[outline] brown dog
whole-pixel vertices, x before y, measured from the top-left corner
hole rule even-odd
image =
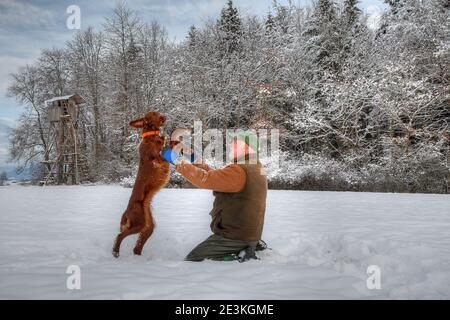
[[[163,159],[160,153],[164,146],[166,141],[164,137],[160,135],[160,127],[165,126],[166,118],[158,112],[148,112],[145,117],[130,122],[130,126],[137,129],[142,129],[142,140],[139,147],[139,153],[140,159],[138,172],[129,202],[127,208],[122,216],[120,226],[120,232],[117,237],[113,249],[113,256],[118,258],[121,243],[125,237],[133,234],[140,233],[134,250],[134,254],[140,255],[144,245],[154,230],[154,224],[150,204],[153,197],[169,180],[170,171],[168,162]],[[174,141],[170,143],[171,148],[178,143]]]

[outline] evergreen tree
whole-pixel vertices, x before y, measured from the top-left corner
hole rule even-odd
[[[336,16],[336,9],[333,0],[318,0],[315,10],[315,15],[317,15],[322,26],[328,23],[333,22]]]
[[[352,58],[352,47],[357,37],[357,33],[362,31],[362,26],[359,21],[360,16],[361,12],[357,5],[359,1],[357,0],[345,0],[343,9],[341,17],[342,28],[340,28],[341,36],[341,52],[339,64],[342,65],[347,59]]]
[[[438,0],[438,3],[441,5],[442,9],[444,12],[450,10],[450,0]]]
[[[307,23],[306,31],[303,33],[307,38],[306,48],[314,62],[320,70],[326,70],[334,72],[339,69],[337,63],[339,59],[335,56],[339,54],[340,32],[337,22],[336,24],[337,18],[336,9],[333,1],[329,0],[320,0],[314,5],[312,15]]]
[[[397,14],[398,11],[402,5],[404,1],[405,0],[384,0],[384,2],[390,6],[390,9],[393,15]]]
[[[275,28],[275,22],[273,17],[271,13],[269,12],[266,19],[265,24],[266,35],[268,35],[272,34]]]
[[[275,18],[276,22],[276,25],[279,31],[283,34],[287,34],[289,30],[289,8],[285,6],[279,5],[275,6],[277,13]]]
[[[347,29],[353,29],[356,24],[361,14],[361,10],[357,7],[359,0],[345,0],[344,3],[343,16],[345,25]]]
[[[187,39],[189,47],[194,47],[196,44],[197,40],[198,32],[195,26],[193,25],[189,28]]]
[[[232,0],[228,0],[226,7],[222,8],[221,16],[219,22],[219,28],[221,32],[222,48],[228,53],[232,53],[239,50],[239,44],[242,33],[241,19],[240,19],[238,11],[234,6]]]

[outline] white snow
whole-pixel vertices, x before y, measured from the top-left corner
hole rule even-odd
[[[137,257],[131,254],[136,237],[129,237],[124,241],[119,259],[112,258],[111,251],[113,240],[118,230],[120,217],[132,190],[116,186],[32,187],[9,186],[0,188],[0,298],[49,299],[312,299],[320,298],[331,299],[377,299],[381,298],[408,299],[450,299],[450,197],[445,195],[360,193],[281,191],[269,191],[267,203],[266,223],[263,237],[272,249],[259,253],[261,260],[243,263],[206,261],[198,263],[183,261],[184,256],[198,243],[209,235],[209,211],[213,200],[211,192],[202,190],[163,189],[156,197],[153,206],[158,227],[144,249],[143,256]],[[66,268],[73,263],[81,267],[81,290],[66,289]],[[366,285],[368,265],[378,265],[381,271],[381,290],[369,290]]]

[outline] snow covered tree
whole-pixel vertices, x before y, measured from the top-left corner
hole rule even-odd
[[[359,2],[359,0],[345,0],[344,3],[343,13],[343,17],[348,29],[350,29],[354,27],[358,21],[359,18],[362,12],[361,9],[359,9],[357,5]]]
[[[131,117],[139,112],[136,108],[143,108],[143,105],[137,105],[133,103],[133,95],[135,91],[136,82],[139,77],[139,69],[138,60],[139,50],[135,41],[138,32],[141,27],[141,20],[137,17],[136,13],[127,8],[123,2],[119,2],[113,12],[113,16],[106,19],[105,30],[108,54],[107,58],[110,62],[110,68],[108,74],[108,86],[112,93],[108,97],[106,103],[111,107],[105,113],[105,121],[110,125],[106,130],[106,134],[111,137],[109,143],[109,148],[113,157],[118,157],[118,160],[125,164],[130,164],[132,152],[128,145],[130,132],[128,126]]]
[[[61,96],[67,94],[67,87],[69,75],[69,67],[67,58],[66,53],[63,49],[54,48],[52,49],[44,49],[41,54],[38,60],[39,72],[41,76],[42,81],[45,82],[45,86],[42,87],[46,89],[45,93],[46,97]]]
[[[36,163],[42,160],[49,160],[48,156],[49,144],[47,133],[48,129],[47,116],[47,111],[44,104],[45,98],[45,88],[43,85],[39,68],[28,65],[11,75],[12,81],[8,88],[8,95],[14,98],[25,106],[25,110],[21,115],[18,121],[18,126],[13,129],[10,143],[10,156],[12,161],[20,162],[23,168],[30,164]]]
[[[337,15],[334,2],[330,0],[318,0],[315,5],[312,14],[307,23],[307,27],[304,34],[307,40],[306,49],[308,50],[308,54],[317,66],[324,71],[335,72],[339,69],[337,56],[339,53],[340,35],[336,21],[337,21]]]
[[[272,34],[275,28],[275,22],[271,13],[269,12],[266,19],[265,23],[266,33],[268,35]]]
[[[220,39],[220,46],[223,51],[227,54],[231,54],[236,51],[239,51],[240,47],[240,38],[242,34],[241,20],[237,8],[233,4],[232,0],[228,0],[226,7],[222,8],[221,16],[219,21]]]
[[[384,2],[390,6],[391,13],[394,15],[397,13],[399,9],[402,5],[404,1],[405,0],[384,0]]]
[[[198,35],[196,34],[198,33],[196,27],[193,25],[192,25],[189,30],[187,38],[188,40],[189,46],[195,46],[197,38]]]
[[[77,33],[72,40],[67,43],[67,48],[73,75],[71,85],[74,89],[73,91],[83,93],[83,97],[88,101],[89,110],[89,114],[86,114],[86,110],[81,110],[85,116],[92,116],[93,127],[93,132],[91,132],[93,147],[93,157],[89,167],[93,168],[92,173],[98,172],[97,167],[103,165],[103,161],[105,156],[105,148],[106,138],[104,134],[104,125],[102,117],[105,107],[104,99],[106,87],[103,80],[107,71],[104,68],[105,41],[102,33],[96,33],[90,26],[86,31]],[[83,127],[84,122],[80,123]]]

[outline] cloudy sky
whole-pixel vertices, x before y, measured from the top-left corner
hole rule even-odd
[[[81,30],[91,25],[97,30],[101,28],[105,16],[109,16],[117,2],[109,0],[83,0],[79,1],[71,0],[0,0],[0,120],[11,122],[17,119],[21,111],[21,107],[13,99],[6,97],[6,89],[10,80],[9,74],[16,71],[19,67],[32,62],[38,57],[41,49],[52,47],[62,47],[66,41],[72,37],[74,30],[69,30],[66,26],[66,20],[69,15],[65,12],[69,5],[79,5],[81,12]],[[199,25],[209,17],[217,17],[227,0],[127,0],[127,5],[132,9],[138,11],[142,18],[147,21],[157,20],[166,27],[172,40],[178,41],[184,39],[189,26],[193,24]],[[266,14],[271,8],[273,0],[233,0],[241,12],[262,15]],[[382,0],[360,0],[360,7],[365,11],[370,13],[383,8]],[[294,3],[304,4],[309,3],[309,0],[294,0]],[[277,0],[282,4],[288,0]]]

